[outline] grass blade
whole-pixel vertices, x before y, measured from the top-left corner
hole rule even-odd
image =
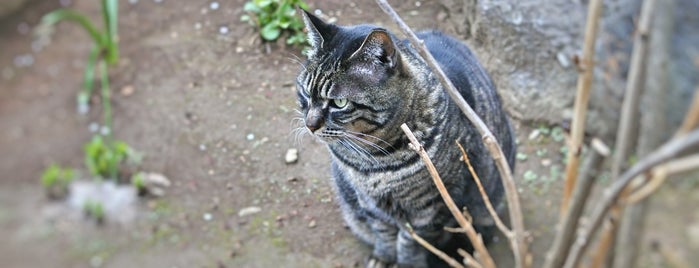
[[[106,59],[109,64],[115,64],[118,60],[118,17],[118,0],[102,0],[102,9],[106,32],[106,46],[107,52]]]
[[[100,49],[96,44],[91,50],[88,59],[84,74],[83,89],[78,95],[77,99],[78,105],[78,112],[81,114],[86,114],[89,110],[89,99],[92,94],[94,82],[95,72],[95,68]]]
[[[107,133],[102,134],[106,136],[107,144],[111,144],[112,140],[111,138],[113,133],[112,122],[111,99],[107,65],[105,61],[100,61],[101,84],[102,102],[103,108],[104,124],[107,128]]]
[[[90,21],[87,17],[82,14],[72,10],[68,9],[58,9],[47,14],[42,17],[41,23],[45,25],[52,25],[59,22],[63,20],[75,21],[83,27],[94,41],[101,46],[104,46],[106,41],[103,36]]]

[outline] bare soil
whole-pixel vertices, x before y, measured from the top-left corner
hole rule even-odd
[[[0,248],[0,262],[3,267],[357,267],[370,251],[358,243],[343,225],[329,181],[328,157],[324,147],[308,138],[297,144],[291,132],[296,107],[293,80],[299,67],[300,50],[277,44],[262,44],[251,26],[239,21],[244,0],[220,2],[220,8],[211,10],[208,1],[120,1],[120,29],[121,61],[110,73],[113,96],[115,135],[146,155],[141,169],[165,174],[174,184],[163,198],[140,200],[138,217],[132,223],[98,225],[79,217],[68,217],[60,202],[48,201],[38,180],[42,170],[51,163],[83,168],[82,145],[90,138],[89,123],[101,121],[98,99],[87,116],[77,115],[75,97],[81,86],[83,69],[91,43],[88,36],[74,24],[60,23],[50,45],[38,51],[32,50],[32,36],[22,29],[36,25],[41,15],[60,6],[58,2],[35,1],[15,14],[0,19],[0,69],[2,73],[0,93]],[[533,248],[538,264],[549,245],[557,216],[563,166],[561,148],[564,142],[546,133],[530,140],[531,132],[542,126],[529,122],[514,122],[518,133],[520,155],[516,170],[527,226],[534,238]],[[699,213],[693,206],[699,199],[695,185],[673,184],[652,207],[655,212],[647,224],[653,229],[647,240],[660,239],[686,258],[697,246]],[[394,27],[372,0],[356,1],[309,1],[311,8],[318,8],[341,24],[370,23]],[[410,1],[397,4],[396,8],[415,29],[437,28],[452,33],[455,28],[447,19],[448,13],[441,4]],[[491,246],[500,267],[512,267],[506,244],[501,239]],[[99,19],[98,1],[74,1],[71,6]],[[291,148],[299,148],[299,162],[285,165],[284,153]],[[239,217],[242,208],[259,207],[260,213]],[[650,254],[645,259],[653,268],[659,256]],[[125,87],[133,87],[133,94],[121,94]],[[27,54],[33,59],[29,64],[22,64]]]

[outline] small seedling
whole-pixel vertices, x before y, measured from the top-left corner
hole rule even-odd
[[[105,214],[103,205],[102,203],[97,201],[88,200],[84,203],[83,208],[84,212],[86,216],[95,219],[95,221],[99,224],[105,223],[104,222],[105,218]]]
[[[119,169],[131,156],[135,154],[134,150],[122,141],[112,141],[111,144],[107,143],[103,137],[99,135],[95,135],[90,142],[86,144],[84,148],[85,154],[85,164],[92,175],[112,179],[117,179]]]
[[[92,39],[94,43],[89,55],[84,74],[83,89],[78,95],[77,100],[79,113],[86,113],[89,109],[89,100],[93,87],[95,75],[95,67],[99,65],[102,81],[102,93],[105,124],[111,131],[111,114],[107,75],[107,64],[113,65],[117,63],[119,56],[117,31],[118,19],[118,0],[102,0],[101,2],[104,25],[103,29],[99,30],[95,25],[86,15],[71,9],[59,9],[51,12],[42,17],[40,28],[49,28],[61,21],[72,21],[77,23],[85,29]]]
[[[54,199],[58,199],[62,198],[66,196],[68,192],[68,187],[71,182],[74,178],[74,173],[72,169],[68,168],[61,168],[60,166],[53,164],[46,169],[42,174],[41,178],[41,182],[47,192],[49,198]]]
[[[244,10],[248,13],[241,16],[241,20],[249,22],[258,29],[262,38],[266,41],[274,41],[281,37],[286,32],[286,44],[293,45],[301,45],[306,44],[307,40],[304,31],[304,25],[300,18],[296,14],[296,6],[304,9],[308,9],[307,4],[301,0],[250,0],[244,6]]]
[[[144,175],[142,172],[138,172],[131,177],[131,182],[132,186],[136,189],[140,197],[146,195],[147,191],[145,184],[145,180]]]

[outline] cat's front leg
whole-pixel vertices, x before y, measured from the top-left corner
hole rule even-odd
[[[406,229],[401,229],[398,234],[397,245],[397,261],[398,267],[410,267],[419,268],[428,267],[427,259],[429,254],[427,250],[411,237],[410,232]],[[440,230],[435,230],[431,229],[415,229],[414,231],[422,238],[428,241],[434,241],[439,239],[441,233]]]
[[[374,220],[371,224],[371,228],[374,234],[375,239],[374,242],[372,255],[367,263],[367,267],[384,267],[381,265],[386,265],[395,263],[397,259],[397,250],[396,246],[397,242],[397,237],[399,229],[395,225],[379,220]],[[372,263],[377,264],[372,266]]]

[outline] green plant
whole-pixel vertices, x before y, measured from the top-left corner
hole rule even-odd
[[[46,169],[42,174],[41,178],[41,182],[44,187],[47,191],[49,197],[55,199],[64,197],[68,191],[68,187],[70,183],[74,178],[74,173],[72,169],[68,168],[61,168],[60,166],[53,164]]]
[[[129,159],[138,158],[137,153],[123,141],[118,141],[106,142],[101,135],[96,135],[84,146],[85,158],[85,164],[92,175],[104,178],[116,179],[117,177],[120,166]]]
[[[74,21],[83,27],[88,33],[93,40],[94,44],[90,52],[84,74],[83,89],[78,95],[77,99],[79,112],[86,113],[89,109],[89,99],[92,92],[95,76],[95,67],[99,66],[102,83],[102,90],[104,125],[108,128],[108,132],[111,132],[112,126],[107,64],[115,65],[118,61],[119,55],[117,31],[118,19],[118,0],[101,0],[104,29],[99,30],[88,17],[81,13],[71,9],[59,9],[51,12],[42,17],[41,23],[42,27],[50,27],[61,21]]]
[[[103,205],[101,202],[91,200],[87,200],[83,205],[83,210],[86,216],[94,218],[98,223],[103,223],[105,218],[105,213]]]
[[[134,174],[133,174],[131,178],[131,182],[132,186],[136,189],[140,196],[141,195],[145,195],[146,191],[145,180],[144,175],[142,172],[138,172]]]
[[[303,30],[304,26],[303,22],[296,15],[296,6],[304,9],[308,9],[307,4],[301,0],[250,0],[244,6],[244,10],[248,13],[241,16],[241,21],[248,21],[259,29],[261,37],[267,41],[274,41],[281,37],[283,33],[287,32],[286,43],[290,45],[298,44],[301,45],[306,44],[307,40]]]

